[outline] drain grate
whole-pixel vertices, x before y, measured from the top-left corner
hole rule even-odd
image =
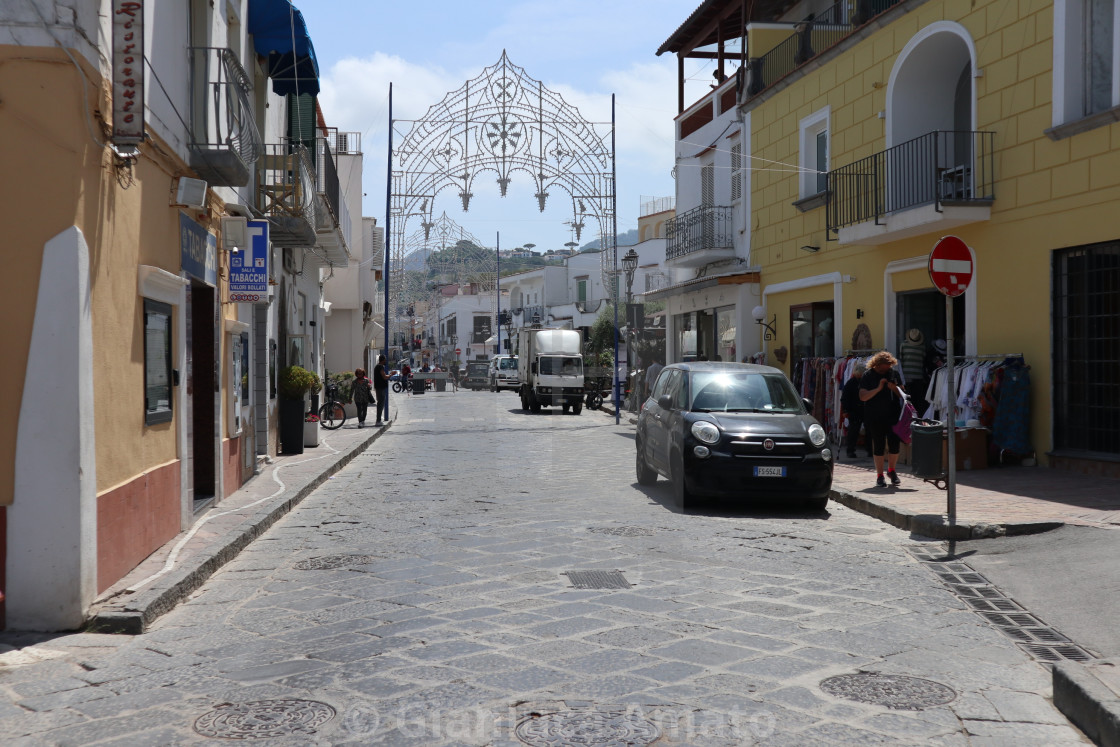
[[[898,675],[871,673],[859,673],[831,677],[821,681],[820,686],[823,691],[836,697],[859,702],[881,705],[894,710],[920,710],[949,703],[957,697],[957,693],[946,685],[927,679]]]
[[[628,582],[620,571],[567,571],[560,575],[566,575],[574,587],[580,589],[629,589],[633,585]]]
[[[514,731],[521,742],[534,747],[564,747],[568,745],[631,745],[638,747],[648,746],[661,737],[658,727],[634,713],[623,711],[575,711],[571,712],[542,714],[533,713],[519,723]]]
[[[644,536],[651,536],[655,534],[654,530],[640,527],[624,526],[619,527],[592,527],[587,530],[592,533],[629,537]]]
[[[322,702],[298,699],[282,699],[249,702],[238,704],[224,703],[199,717],[193,725],[194,730],[202,736],[240,740],[274,738],[295,735],[310,735],[315,733],[315,728],[327,722],[336,715],[335,709]]]
[[[1093,659],[1092,655],[1075,645],[1047,645],[1036,643],[1019,643],[1021,647],[1035,658],[1043,661],[1056,662],[1065,660],[1076,661],[1089,661]]]
[[[945,562],[930,562],[935,553],[925,548],[911,550],[912,554],[927,565],[961,600],[1001,632],[1016,641],[1021,648],[1037,660],[1050,662],[1063,660],[1082,661],[1093,660],[1093,656],[1073,643],[1065,636],[1047,625],[1012,600],[1006,597],[981,574],[977,573],[966,564],[946,558]]]
[[[371,563],[382,558],[374,555],[331,555],[312,558],[295,563],[293,567],[298,570],[333,570]]]

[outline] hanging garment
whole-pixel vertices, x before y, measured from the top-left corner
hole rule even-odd
[[[1030,398],[1030,388],[1029,367],[1019,363],[1005,366],[995,419],[993,424],[992,441],[998,448],[1017,454],[1024,455],[1034,453],[1029,440]]]

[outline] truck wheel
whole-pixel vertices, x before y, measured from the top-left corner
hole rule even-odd
[[[541,404],[536,395],[531,389],[528,394],[529,403],[531,412],[535,413],[539,413],[541,410]]]
[[[572,405],[572,412],[576,415],[580,415],[582,411],[582,406],[583,408],[582,402],[577,402]]]

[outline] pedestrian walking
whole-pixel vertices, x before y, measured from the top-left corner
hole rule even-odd
[[[847,425],[845,439],[846,451],[849,458],[857,458],[857,448],[860,432],[864,424],[864,404],[860,397],[860,386],[864,370],[857,366],[853,370],[852,375],[843,386],[841,394],[841,405],[847,419]],[[872,456],[872,449],[869,437],[865,444],[868,456]]]
[[[876,486],[885,488],[884,469],[884,452],[886,452],[887,476],[893,486],[901,483],[895,469],[899,454],[900,440],[893,430],[893,426],[898,420],[905,394],[898,371],[894,368],[898,361],[888,350],[877,353],[868,361],[867,368],[861,379],[859,395],[864,407],[864,427],[873,449],[873,459],[877,474]]]
[[[373,382],[373,388],[376,395],[376,420],[375,425],[380,426],[384,422],[388,422],[389,418],[388,396],[389,388],[389,376],[388,378],[386,355],[381,355],[374,369]]]
[[[354,373],[355,377],[351,385],[351,395],[357,411],[358,427],[364,427],[368,406],[373,399],[372,382],[367,378],[365,370],[361,368],[357,368]]]

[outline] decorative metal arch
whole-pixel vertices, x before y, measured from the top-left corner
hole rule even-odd
[[[500,194],[504,197],[516,171],[532,178],[539,211],[543,212],[552,189],[559,187],[571,198],[573,218],[569,223],[579,241],[587,219],[597,223],[603,250],[600,254],[604,285],[613,296],[616,259],[614,123],[590,123],[559,94],[526,75],[524,69],[510,62],[504,50],[498,62],[430,108],[421,120],[393,120],[391,138],[396,141],[396,122],[412,124],[391,152],[389,210],[391,253],[396,268],[402,268],[415,234],[405,237],[410,219],[419,218],[424,238],[428,239],[437,222],[432,220],[437,197],[448,188],[455,191],[465,212],[484,172],[493,172]]]

